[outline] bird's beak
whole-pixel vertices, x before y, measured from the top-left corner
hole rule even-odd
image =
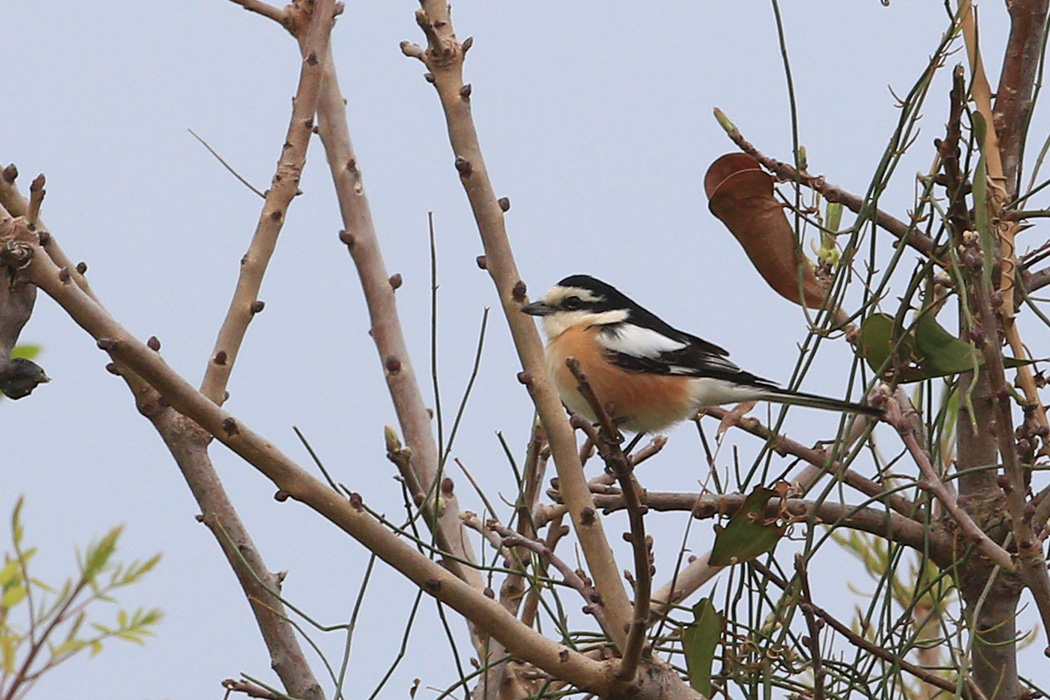
[[[522,306],[521,311],[524,313],[535,316],[546,316],[555,313],[556,309],[548,305],[541,301],[538,301]]]

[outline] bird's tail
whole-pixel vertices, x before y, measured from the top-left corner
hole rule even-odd
[[[865,404],[854,403],[838,399],[800,392],[781,389],[771,389],[762,398],[770,402],[858,414],[880,417],[884,415],[883,409]]]

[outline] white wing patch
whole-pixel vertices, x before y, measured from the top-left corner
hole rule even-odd
[[[613,327],[607,327],[598,335],[598,339],[605,348],[611,351],[634,357],[658,359],[663,353],[673,352],[687,347],[686,343],[672,339],[656,331],[627,323],[623,323]]]
[[[769,390],[741,385],[733,382],[719,379],[697,377],[690,382],[690,393],[692,401],[697,408],[714,406],[753,400],[766,399],[775,394]]]

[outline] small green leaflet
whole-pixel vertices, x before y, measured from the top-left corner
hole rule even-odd
[[[683,650],[685,655],[689,679],[691,687],[706,697],[711,697],[711,676],[716,647],[721,637],[723,615],[714,609],[712,597],[701,599],[693,608],[694,622],[685,628],[682,633]]]
[[[899,382],[906,383],[977,370],[984,363],[984,357],[972,343],[962,341],[940,325],[932,313],[920,313],[913,329],[906,333],[902,329],[894,328],[894,318],[886,314],[873,314],[862,323],[859,347],[872,370],[879,371],[889,359],[882,376],[895,376]],[[1005,367],[1017,367],[1033,361],[1013,358],[1004,358]]]
[[[42,349],[40,346],[32,345],[19,345],[14,348],[11,353],[11,358],[22,358],[31,360],[37,357],[41,353]]]
[[[716,536],[709,563],[716,566],[726,566],[751,560],[773,549],[786,530],[786,526],[773,521],[767,521],[764,515],[765,507],[770,498],[777,495],[776,490],[760,486],[749,494],[740,509],[730,519],[725,528],[716,528]]]

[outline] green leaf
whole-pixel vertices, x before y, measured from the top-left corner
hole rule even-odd
[[[161,558],[161,554],[159,553],[144,562],[134,561],[128,567],[126,572],[121,576],[114,576],[114,584],[118,586],[128,585],[136,581],[154,568]]]
[[[23,528],[20,519],[21,510],[24,504],[25,496],[20,496],[17,500],[12,515],[12,540],[16,548],[20,545],[23,534]]]
[[[15,585],[7,588],[0,597],[0,609],[12,608],[25,599],[28,593],[28,587],[24,585]]]
[[[21,640],[21,637],[11,634],[4,634],[0,636],[0,666],[6,674],[10,675],[14,673],[17,646]]]
[[[51,593],[55,593],[55,589],[42,580],[35,577],[30,577],[30,583],[40,589],[46,592]],[[29,557],[25,557],[26,560]]]
[[[920,363],[927,377],[943,376],[970,371],[978,368],[982,359],[973,345],[956,337],[939,324],[931,312],[920,313],[915,325],[914,334],[916,347],[921,358]]]
[[[64,656],[71,656],[86,646],[88,642],[77,639],[68,639],[63,643],[51,650],[52,657],[58,659]]]
[[[716,647],[721,637],[723,615],[714,609],[712,598],[705,598],[693,606],[694,623],[685,628],[682,634],[684,651],[690,684],[692,688],[706,697],[711,697],[711,676]]]
[[[882,370],[882,378],[894,377],[901,384],[977,370],[984,364],[984,358],[972,343],[961,340],[941,326],[931,312],[920,312],[913,329],[902,336],[903,331],[894,328],[894,319],[886,314],[874,314],[865,319],[861,327],[859,350],[873,371]],[[1036,362],[1031,360],[1004,357],[1005,367],[1012,368]]]
[[[826,228],[832,232],[837,232],[841,224],[841,220],[843,211],[843,205],[838,202],[829,202],[826,207],[825,224]]]
[[[11,353],[11,359],[20,358],[32,360],[38,356],[42,350],[41,346],[33,345],[19,345],[14,348]]]
[[[860,347],[864,356],[872,370],[877,372],[884,369],[891,357],[893,348],[893,318],[886,314],[873,314],[864,320],[861,327],[860,340]],[[892,371],[894,365],[890,363],[884,371]]]
[[[19,560],[15,559],[7,562],[0,570],[0,588],[5,588],[10,584],[21,579],[21,569]]]
[[[978,161],[975,171],[972,187],[974,206],[974,224],[979,237],[985,261],[983,268],[983,276],[986,283],[991,282],[995,258],[995,239],[993,235],[989,214],[988,189],[988,176],[986,159],[983,153]]]
[[[983,115],[979,111],[974,111],[971,116],[972,127],[976,140],[979,149],[984,146],[987,129]]]
[[[79,631],[87,616],[86,612],[82,610],[75,618],[66,636],[66,641],[72,640],[76,638]]]
[[[93,577],[104,570],[116,548],[117,541],[124,526],[117,526],[103,537],[99,542],[89,547],[85,558],[83,574],[87,577]]]
[[[725,566],[750,560],[773,549],[786,530],[786,526],[767,521],[764,516],[765,506],[769,499],[777,494],[775,490],[759,486],[745,500],[739,511],[732,516],[724,529],[716,529],[716,536],[709,563],[715,566]]]

